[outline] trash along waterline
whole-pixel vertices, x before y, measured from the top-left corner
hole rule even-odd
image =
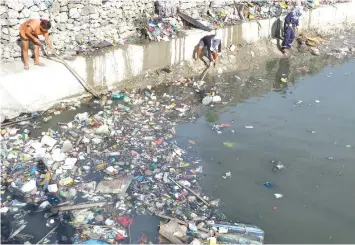
[[[36,138],[31,138],[31,131],[35,131],[38,125],[21,123],[15,127],[9,126],[2,130],[2,145],[3,171],[2,200],[5,200],[1,209],[4,222],[8,221],[8,227],[3,233],[4,243],[8,237],[17,242],[24,240],[36,241],[24,235],[37,235],[25,233],[28,224],[26,217],[31,213],[41,214],[46,220],[45,225],[52,232],[53,227],[71,225],[76,228],[76,235],[61,234],[59,242],[70,241],[76,243],[95,241],[117,242],[129,239],[126,220],[133,222],[135,214],[170,214],[171,222],[176,221],[171,217],[178,217],[189,225],[181,228],[186,232],[177,238],[172,237],[171,228],[164,228],[160,233],[170,241],[177,239],[187,242],[195,239],[195,243],[205,240],[214,235],[206,231],[213,228],[213,224],[220,221],[226,221],[226,217],[217,210],[219,200],[211,200],[202,194],[197,182],[203,173],[198,159],[186,156],[185,151],[177,146],[173,138],[175,133],[175,123],[168,118],[185,118],[190,106],[181,102],[179,97],[163,94],[158,100],[153,90],[148,89],[139,94],[113,93],[102,108],[100,103],[94,103],[93,113],[82,112],[76,115],[73,121],[59,124],[57,130],[49,129]],[[238,227],[234,235],[229,234],[227,239],[246,242],[255,238],[243,234],[249,226],[228,224],[233,227]],[[258,242],[263,242],[264,232],[253,226],[259,233]],[[52,118],[44,117],[44,121],[48,122]],[[20,235],[15,233],[20,228]]]

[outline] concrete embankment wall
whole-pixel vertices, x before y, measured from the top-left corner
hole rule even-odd
[[[209,33],[199,30],[192,30],[187,32],[185,37],[166,42],[152,43],[146,46],[138,45],[129,45],[122,48],[114,48],[100,51],[89,57],[78,57],[69,63],[83,79],[98,90],[106,89],[125,80],[149,71],[177,64],[182,61],[188,61],[193,58],[194,50],[201,37]],[[76,79],[62,64],[43,59],[47,67],[34,67],[31,63],[29,71],[24,71],[22,62],[2,64],[1,71],[1,87],[0,96],[1,112],[10,117],[14,116],[20,112],[28,112],[47,109],[60,100],[84,93],[84,89]],[[301,29],[320,29],[324,31],[331,30],[337,25],[341,26],[344,23],[355,23],[355,1],[348,3],[337,4],[333,6],[324,6],[304,13],[301,23]],[[223,33],[222,40],[224,48],[232,45],[255,43],[259,40],[272,37],[272,31],[277,23],[277,19],[267,19],[253,22],[247,22],[222,29]]]

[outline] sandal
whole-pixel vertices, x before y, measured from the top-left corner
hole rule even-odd
[[[45,66],[45,64],[40,62],[38,63],[33,64],[35,65],[44,67],[42,66]]]
[[[25,70],[29,70],[29,66],[27,65],[25,65],[24,68]]]

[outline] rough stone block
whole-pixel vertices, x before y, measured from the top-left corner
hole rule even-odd
[[[21,12],[20,14],[20,18],[29,18],[31,14],[31,12],[28,8],[24,8]]]
[[[8,26],[13,26],[17,24],[19,24],[19,20],[17,18],[15,19],[9,19],[5,20],[6,24],[10,25]]]
[[[51,8],[51,12],[52,14],[56,14],[59,13],[59,12],[61,8],[61,7],[58,1],[54,1]]]
[[[66,29],[66,24],[61,23],[57,25],[57,29],[61,31],[65,31]]]
[[[60,12],[68,12],[68,10],[69,10],[67,6],[61,6],[60,8]]]
[[[29,8],[31,12],[39,12],[39,10],[40,10],[38,6],[34,5]]]
[[[74,24],[68,23],[67,22],[66,27],[68,30],[73,30],[74,28]]]
[[[18,12],[18,11],[12,9],[8,9],[7,14],[8,14],[8,18],[13,19],[19,18],[20,16]]]
[[[67,22],[68,18],[68,16],[66,12],[64,12],[60,13],[57,17],[56,15],[55,20],[59,23],[63,23]]]
[[[77,8],[73,8],[69,10],[69,17],[75,19],[76,19],[80,18],[80,13],[78,9]]]
[[[18,12],[19,12],[24,8],[24,4],[17,0],[18,1],[14,0],[10,0],[12,1],[7,1],[7,4],[8,8],[9,8]]]

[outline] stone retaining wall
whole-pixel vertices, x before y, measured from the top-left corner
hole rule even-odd
[[[56,49],[61,50],[71,50],[76,46],[85,43],[97,43],[104,40],[115,42],[137,34],[139,27],[146,18],[146,14],[150,14],[154,13],[154,0],[2,0],[0,5],[1,37],[1,61],[11,61],[20,59],[21,52],[18,27],[29,18],[41,18],[50,19],[52,23],[51,33]],[[210,4],[210,0],[171,0],[177,2],[177,5],[186,12],[199,11],[204,11]]]
[[[114,43],[119,42],[138,33],[146,20],[147,16],[153,14],[155,9],[154,4],[156,0],[0,0],[1,47],[0,51],[1,61],[9,62],[21,59],[21,44],[19,40],[19,26],[29,18],[41,18],[50,19],[53,26],[50,31],[56,49],[60,51],[71,50],[80,47],[84,48],[90,44],[95,44],[105,40]],[[184,12],[195,18],[204,13],[206,13],[209,7],[223,7],[227,10],[236,3],[243,0],[159,0],[169,2],[177,6]],[[32,55],[32,48],[30,48],[30,55]]]

